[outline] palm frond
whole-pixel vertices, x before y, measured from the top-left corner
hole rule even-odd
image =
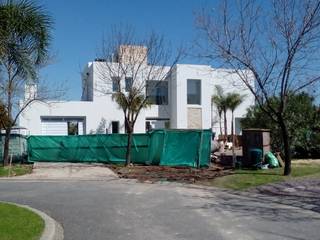
[[[223,110],[225,106],[226,101],[226,97],[222,88],[220,85],[215,85],[215,93],[212,97],[211,100],[212,102],[216,107],[220,115]]]
[[[139,89],[132,88],[128,94],[121,92],[113,93],[112,98],[118,105],[122,110],[131,112],[136,114],[137,113],[143,108],[150,106],[150,102],[146,99],[144,95],[140,93]]]
[[[51,38],[52,20],[42,6],[38,5],[33,1],[27,0],[23,0],[19,1],[4,1],[0,2],[0,62],[8,61],[15,66],[21,76],[19,77],[30,77],[35,78],[37,66],[44,64],[47,59],[50,42]]]
[[[226,97],[226,102],[227,108],[231,110],[232,111],[234,111],[243,101],[245,97],[245,95],[242,95],[238,93],[228,93]]]

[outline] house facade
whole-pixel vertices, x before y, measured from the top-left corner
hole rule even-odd
[[[211,98],[214,93],[214,85],[221,85],[226,92],[238,92],[246,95],[244,102],[235,110],[235,127],[237,135],[241,132],[239,119],[245,114],[248,107],[254,104],[254,98],[242,84],[237,75],[232,70],[215,69],[207,65],[177,64],[171,68],[165,67],[171,73],[161,82],[157,79],[148,80],[143,91],[152,101],[151,106],[141,110],[135,126],[134,132],[143,133],[151,129],[167,128],[178,129],[211,129],[219,134],[219,120],[216,109],[211,103]],[[118,91],[120,85],[125,93],[132,79],[126,77],[119,80],[121,84],[116,87],[112,80],[107,81],[101,73],[105,64],[105,60],[97,59],[96,61],[90,62],[85,66],[82,75],[82,96],[80,101],[60,101],[34,102],[28,106],[20,116],[19,121],[20,126],[28,129],[30,135],[70,135],[118,133],[125,133],[125,128],[123,112],[111,96]],[[26,100],[31,93],[36,95],[36,86],[28,85],[25,92]],[[227,113],[228,123],[231,124],[231,114]],[[143,75],[140,81],[145,81]],[[118,65],[117,61],[111,64]],[[148,89],[153,86],[152,90]]]

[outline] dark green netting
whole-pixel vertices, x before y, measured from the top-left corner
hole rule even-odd
[[[11,133],[13,134],[10,134],[9,151],[9,155],[11,157],[12,155],[12,161],[15,162],[19,162],[24,161],[26,160],[27,148],[27,138],[19,134]],[[5,138],[4,134],[0,134],[0,159],[4,158],[3,157],[4,145]]]
[[[202,135],[201,138],[199,149],[200,157],[199,155],[200,165],[202,167],[209,167],[211,151],[211,139],[214,138],[214,133],[211,132],[211,129],[210,131],[206,130],[207,131],[201,131],[200,134]]]
[[[157,130],[144,134],[133,134],[132,157],[132,163],[152,165],[183,166],[197,167],[199,165],[203,167],[209,166],[210,158],[211,131],[207,130]],[[28,138],[28,160],[31,162],[92,162],[115,163],[124,163],[126,154],[127,138],[127,134],[111,134],[109,135],[92,135],[70,136],[32,136]]]

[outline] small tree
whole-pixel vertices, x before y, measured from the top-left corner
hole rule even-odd
[[[155,91],[159,87],[163,87],[162,83],[169,79],[174,66],[182,54],[179,50],[174,58],[170,49],[163,37],[153,33],[141,38],[138,38],[132,26],[122,26],[113,28],[108,40],[104,39],[101,54],[103,57],[104,61],[99,63],[98,68],[98,73],[102,83],[96,87],[104,94],[112,94],[112,98],[123,112],[125,129],[128,135],[128,139],[126,153],[126,165],[131,164],[131,157],[132,135],[134,131],[135,124],[142,109],[150,105],[149,95],[145,92],[148,90],[149,94]],[[150,81],[156,82],[156,84],[150,84]]]
[[[232,115],[231,122],[231,127],[232,145],[233,161],[233,165],[235,165],[236,158],[235,151],[235,141],[234,124],[234,112],[237,107],[243,102],[244,96],[245,95],[241,95],[238,93],[228,93],[227,96],[228,107],[231,111]]]
[[[220,134],[222,137],[223,133],[222,126],[221,119],[222,121],[223,104],[224,99],[223,98],[223,90],[221,86],[217,85],[215,85],[215,92],[216,92],[212,97],[212,105],[213,103],[216,107],[218,113],[219,121]]]
[[[228,107],[230,110],[232,115],[231,122],[231,130],[232,140],[234,137],[234,111],[240,106],[244,99],[244,95],[240,95],[239,93],[236,93],[232,92],[234,93],[230,93],[227,95],[228,101]]]
[[[97,128],[95,133],[98,134],[102,134],[106,133],[106,128],[107,126],[106,127],[107,122],[106,124],[106,119],[104,118],[102,118]]]
[[[223,135],[224,139],[224,143],[228,142],[227,141],[228,132],[227,131],[227,111],[229,107],[229,100],[231,99],[228,99],[226,94],[224,93],[223,89],[220,85],[216,85],[215,88],[216,94],[212,96],[212,101],[215,105],[218,111],[218,112],[220,119],[220,131],[222,135],[221,118],[223,112],[224,126],[224,133]]]
[[[5,137],[3,161],[4,165],[8,165],[9,145],[11,129],[16,123],[19,116],[24,110],[28,106],[34,101],[42,99],[47,96],[43,90],[44,95],[42,96],[36,91],[38,82],[37,75],[38,69],[46,62],[48,55],[48,49],[50,41],[50,32],[52,25],[51,18],[41,6],[36,5],[33,1],[23,0],[19,1],[0,1],[0,72],[2,75],[0,78],[1,100],[5,107],[5,112],[7,119],[11,119],[10,124],[5,125]],[[22,102],[18,103],[24,92],[25,83],[29,83],[29,96]]]
[[[231,11],[227,1],[222,1],[221,8],[215,8],[213,12],[204,10],[197,16],[197,25],[201,35],[198,43],[200,56],[234,69],[234,71],[255,97],[256,102],[263,111],[279,126],[284,147],[283,153],[285,162],[284,175],[289,175],[291,171],[291,157],[288,124],[284,116],[287,106],[290,101],[290,93],[297,93],[310,86],[318,83],[320,79],[319,66],[320,22],[320,0],[290,0],[264,1],[242,0],[232,4],[233,9]],[[278,97],[280,104],[275,106],[270,102],[274,96]],[[258,5],[263,2],[265,6]]]

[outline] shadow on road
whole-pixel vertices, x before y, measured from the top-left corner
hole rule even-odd
[[[320,180],[316,179],[310,180],[284,182],[277,184],[270,184],[265,186],[259,187],[252,191],[261,194],[264,196],[274,197],[278,202],[282,204],[286,204],[292,206],[306,210],[310,210],[317,213],[320,213]]]
[[[257,215],[261,218],[273,221],[283,221],[298,222],[312,220],[320,220],[320,180],[308,180],[304,181],[287,182],[275,184],[271,184],[244,192],[233,191],[229,190],[221,190],[221,194],[211,194],[202,197],[207,201],[199,208],[206,209],[214,209],[223,212],[229,211],[238,216],[236,217],[247,217]],[[216,190],[207,190],[211,192]],[[197,198],[200,196],[193,196]]]

